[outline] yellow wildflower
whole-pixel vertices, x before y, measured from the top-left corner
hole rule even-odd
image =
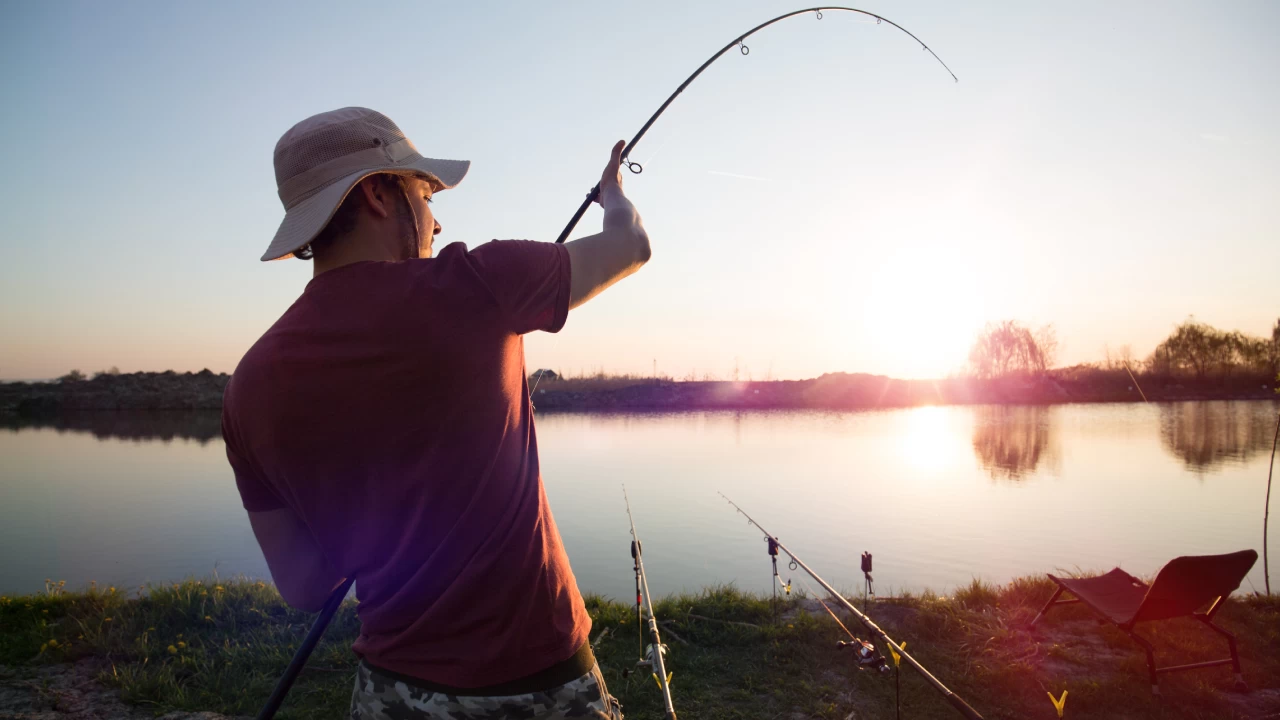
[[[114,593],[116,590],[114,586],[109,586],[108,591],[110,593]]]
[[[183,638],[185,636],[181,633],[180,633],[175,636],[179,639]]]
[[[186,647],[186,643],[182,641],[177,642],[177,647],[181,649]]]
[[[204,619],[209,622],[212,622],[213,620],[210,615],[206,615],[205,617],[204,615]]]
[[[43,609],[42,612],[42,614],[48,614],[48,610],[47,609]]]
[[[216,585],[218,586],[215,586],[215,591],[218,592],[222,592],[224,591],[224,587],[220,585]]]
[[[208,593],[206,590],[202,590],[199,595],[203,597],[208,595]]]
[[[147,630],[148,632],[155,631],[155,627],[148,627]]]
[[[170,654],[175,654],[178,652],[177,648],[173,645],[169,645],[167,649]]]
[[[112,621],[112,617],[105,617],[104,620],[104,622],[110,622]]]
[[[55,639],[51,639],[48,643],[49,646],[53,648],[57,648],[58,646],[58,641]]]

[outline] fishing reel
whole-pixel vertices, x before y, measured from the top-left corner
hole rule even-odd
[[[620,672],[624,679],[634,672],[640,672],[641,667],[647,669],[650,673],[654,673],[657,666],[654,660],[653,654],[656,647],[652,644],[648,644],[645,649],[644,657],[636,662],[635,668],[625,668]],[[666,644],[662,644],[658,646],[658,650],[664,657],[668,652],[668,648]]]
[[[875,670],[884,675],[892,671],[886,659],[872,643],[855,638],[853,642],[838,641],[837,647],[841,649],[853,650],[858,670]]]

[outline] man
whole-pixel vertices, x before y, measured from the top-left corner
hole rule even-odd
[[[620,717],[588,646],[590,623],[542,488],[521,335],[536,330],[558,332],[569,311],[642,266],[651,256],[647,234],[621,187],[619,141],[600,180],[603,232],[562,245],[525,241],[494,241],[470,250],[453,243],[432,258],[433,237],[442,230],[430,206],[433,196],[460,183],[470,163],[422,157],[389,118],[365,108],[346,108],[309,117],[284,134],[273,153],[277,184],[287,214],[262,260],[294,256],[314,259],[314,275],[300,297],[244,356],[224,394],[223,433],[239,491],[276,586],[290,605],[314,612],[344,578],[355,576],[362,632],[352,648],[361,659],[350,713],[353,718],[471,717]]]

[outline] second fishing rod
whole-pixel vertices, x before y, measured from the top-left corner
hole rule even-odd
[[[673,706],[670,690],[670,674],[666,671],[663,655],[667,651],[661,640],[657,620],[653,609],[642,557],[642,545],[637,533],[626,490],[623,484],[623,490],[632,538],[631,547],[636,583],[637,622],[641,625],[640,636],[641,659],[638,665],[650,668],[662,693],[666,720],[676,720],[676,713]],[[643,616],[646,611],[648,615],[646,628]],[[645,633],[646,629],[649,643],[645,645]]]
[[[796,566],[810,576],[834,599],[851,612],[867,630],[886,645],[907,664],[914,669],[962,715],[970,720],[983,720],[981,715],[933,675],[920,663],[908,653],[864,613],[860,611],[774,536],[766,530],[739,506],[722,493],[719,493],[736,511],[746,517],[749,524],[761,531],[769,542],[770,549],[776,547],[786,554]]]

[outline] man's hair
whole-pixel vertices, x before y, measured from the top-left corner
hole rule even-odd
[[[347,235],[355,228],[364,194],[356,191],[358,184],[347,195],[323,229],[306,245],[294,251],[295,258],[306,260],[314,258],[316,251],[321,251]],[[361,182],[371,181],[382,184],[392,184],[402,195],[407,197],[408,188],[405,176],[392,173],[377,173],[363,179]],[[398,213],[404,210],[401,206],[404,201],[402,197],[397,197],[394,201]]]

